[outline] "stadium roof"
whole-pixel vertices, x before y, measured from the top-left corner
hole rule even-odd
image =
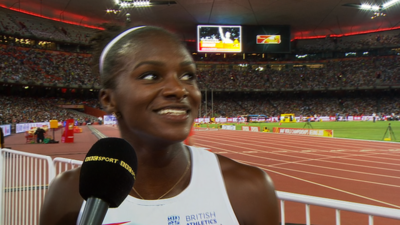
[[[292,38],[299,38],[332,35],[354,34],[361,32],[376,30],[400,29],[400,2],[384,11],[387,16],[370,19],[374,12],[357,9],[354,4],[360,4],[367,1],[380,5],[390,0],[269,0],[178,0],[172,1],[154,0],[150,2],[159,3],[171,3],[157,5],[152,7],[123,10],[121,14],[106,13],[107,9],[115,8],[115,0],[38,0],[32,1],[0,0],[0,7],[23,11],[43,16],[77,23],[97,26],[105,22],[115,22],[123,24],[126,19],[125,13],[129,12],[132,24],[156,25],[161,26],[182,34],[185,40],[196,40],[196,25],[203,24],[254,25],[290,25],[292,29]]]

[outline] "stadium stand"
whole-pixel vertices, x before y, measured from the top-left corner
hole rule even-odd
[[[95,34],[96,30],[85,28],[78,26],[45,19],[21,13],[10,12],[10,11],[0,8],[0,32],[4,34],[12,35],[17,37],[32,38],[46,40],[50,40],[59,42],[79,44],[89,44],[90,38]]]
[[[58,107],[59,104],[65,104],[65,102],[54,99],[36,98],[28,97],[6,96],[1,96],[0,100],[0,104],[3,106],[0,110],[0,124],[32,123],[35,122],[48,122],[49,120],[53,120],[64,121],[68,119],[72,118],[80,124],[90,121],[97,121],[97,117],[85,114],[85,115],[74,110],[69,110],[62,108]],[[73,102],[69,102],[70,104]]]
[[[300,67],[294,67],[294,62],[288,62],[287,66],[282,66],[277,69],[268,68],[269,64],[265,65],[257,64],[257,68],[253,69],[249,66],[238,69],[209,69],[201,70],[198,74],[199,84],[201,88],[214,89],[288,89],[297,90],[313,88],[319,89],[334,88],[343,88],[348,87],[352,88],[359,87],[381,85],[394,85],[400,83],[399,70],[400,56],[380,56],[378,57],[355,58],[333,59],[321,60],[317,62],[323,65],[322,68],[314,68],[304,65]]]
[[[342,51],[365,50],[370,50],[375,48],[390,47],[398,47],[400,44],[400,32],[396,30],[395,31],[391,31],[380,33],[366,34],[336,38],[327,37],[323,39],[311,40],[299,40],[296,47],[296,52],[301,53],[311,53],[331,51]]]
[[[317,62],[323,68],[313,68],[304,64],[300,67],[292,62],[288,62],[277,69],[268,64],[258,64],[254,69],[249,65],[241,67],[222,68],[203,69],[204,65],[199,63],[198,81],[200,89],[286,89],[299,90],[303,89],[350,88],[392,85],[400,84],[400,56],[377,56],[372,57],[333,59],[321,60]],[[9,45],[0,45],[1,50],[0,57],[2,61],[1,67],[0,78],[9,81],[19,81],[34,82],[38,84],[45,83],[51,84],[58,83],[66,85],[94,86],[99,87],[99,77],[93,74],[90,66],[91,54],[74,53],[26,48]]]
[[[98,77],[94,79],[91,72],[91,68],[89,64],[91,60],[91,55],[85,54],[63,52],[44,50],[26,48],[7,45],[0,45],[1,52],[0,57],[2,62],[0,66],[2,68],[0,72],[0,79],[4,79],[7,82],[16,82],[20,81],[31,82],[39,84],[60,84],[69,85],[94,86],[99,86],[99,81]]]
[[[400,113],[400,108],[396,102],[384,107],[382,105],[387,104],[389,97],[385,97],[371,96],[370,98],[362,97],[346,97],[342,98],[338,97],[325,97],[319,96],[311,97],[306,95],[302,95],[303,97],[288,96],[284,97],[279,97],[267,95],[251,94],[244,96],[239,96],[231,93],[229,94],[219,94],[214,96],[212,105],[210,99],[208,100],[207,107],[204,104],[202,110],[206,116],[211,116],[211,111],[217,117],[221,116],[228,117],[235,117],[239,115],[247,115],[251,114],[260,115],[266,115],[271,117],[278,116],[282,113],[287,112],[291,112],[297,115],[310,116],[316,115],[321,116],[334,116],[336,113],[347,114],[354,116],[367,115],[372,115],[373,112],[385,112],[385,114],[395,113],[396,115]]]

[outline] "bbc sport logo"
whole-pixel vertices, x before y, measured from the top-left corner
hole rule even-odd
[[[180,225],[180,216],[172,215],[173,216],[169,216],[168,219],[168,225]]]

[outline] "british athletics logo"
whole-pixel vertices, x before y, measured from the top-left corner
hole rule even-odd
[[[280,44],[281,42],[281,35],[257,35],[256,38],[256,43],[259,44]]]
[[[180,216],[172,215],[173,216],[169,216],[168,219],[168,225],[180,225]]]

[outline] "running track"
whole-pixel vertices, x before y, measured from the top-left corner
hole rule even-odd
[[[195,133],[196,146],[209,148],[214,152],[233,159],[239,162],[259,167],[268,173],[274,181],[277,190],[295,193],[387,207],[400,209],[400,144],[396,143],[302,136],[269,133],[219,130],[200,130]],[[24,136],[14,135],[5,139],[6,145],[14,149],[48,155],[55,157],[64,157],[82,160],[92,144],[97,140],[87,127],[83,127],[83,133],[75,135],[75,143],[71,144],[35,145],[20,143]],[[321,207],[311,206],[311,224],[334,224],[335,211]],[[295,203],[286,203],[286,222],[305,224],[305,210],[304,205]],[[368,217],[354,213],[342,212],[342,224],[368,224]],[[110,137],[120,137],[117,127],[107,126],[95,126],[100,132]],[[379,218],[375,218],[375,224],[400,224],[400,221]]]

